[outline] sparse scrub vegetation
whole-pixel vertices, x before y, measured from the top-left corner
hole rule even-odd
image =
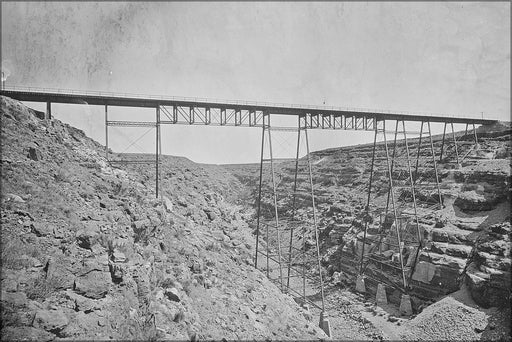
[[[56,181],[64,183],[63,182],[67,183],[72,184],[71,176],[72,176],[71,172],[65,167],[57,167],[56,171],[55,171],[53,176]]]
[[[6,268],[11,269],[19,269],[25,267],[30,266],[30,261],[27,257],[39,259],[42,257],[42,253],[40,249],[37,245],[24,243],[17,237],[3,236],[0,244],[1,248],[1,265],[2,269]]]
[[[47,298],[54,293],[58,291],[61,287],[64,279],[57,277],[53,276],[47,277],[43,274],[39,276],[31,279],[26,288],[25,291],[27,298],[37,300],[43,300]]]

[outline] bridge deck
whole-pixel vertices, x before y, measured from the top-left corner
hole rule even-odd
[[[220,112],[228,110],[238,113],[244,111],[248,113],[260,113],[284,115],[305,116],[316,118],[316,127],[310,128],[335,128],[334,119],[341,118],[360,119],[364,121],[372,119],[379,121],[386,120],[402,120],[416,122],[426,121],[443,123],[482,124],[491,124],[497,121],[491,119],[460,117],[385,111],[377,111],[316,106],[298,106],[283,104],[276,104],[241,101],[215,100],[155,96],[131,94],[126,94],[81,92],[70,90],[57,91],[39,90],[35,88],[6,88],[0,90],[0,94],[18,100],[23,101],[55,103],[81,104],[114,106],[160,108],[158,107],[187,108],[185,115],[198,112],[203,109],[204,116],[212,109],[216,109]],[[367,128],[365,124],[364,129],[373,129],[373,124]],[[328,127],[319,127],[326,123]],[[179,122],[161,122],[165,123],[181,123]],[[177,109],[174,114],[180,114]],[[259,126],[258,123],[249,126]],[[210,124],[207,120],[204,124]],[[352,129],[358,129],[354,125]]]

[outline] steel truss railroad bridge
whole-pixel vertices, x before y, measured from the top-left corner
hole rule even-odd
[[[419,225],[422,210],[442,207],[442,197],[439,187],[438,164],[451,161],[458,166],[466,156],[460,150],[460,144],[478,144],[476,125],[491,124],[497,120],[379,111],[343,109],[330,107],[285,105],[265,103],[152,96],[142,95],[11,87],[0,90],[0,94],[21,101],[46,103],[46,119],[51,119],[51,103],[82,104],[105,106],[105,144],[106,158],[111,164],[148,163],[154,164],[156,171],[155,195],[159,197],[159,169],[161,153],[161,126],[171,124],[257,127],[262,129],[257,217],[255,266],[263,271],[284,292],[294,295],[296,300],[303,305],[309,304],[320,309],[320,327],[328,333],[329,329],[325,313],[323,278],[321,264],[318,221],[307,130],[318,129],[374,131],[369,181],[362,191],[366,191],[366,217],[379,217],[378,223],[371,219],[365,220],[358,239],[359,276],[365,276],[369,263],[398,274],[400,282],[379,279],[407,294],[422,243]],[[155,159],[134,161],[111,158],[108,145],[108,130],[110,126],[127,127],[153,127],[155,131]],[[292,161],[294,176],[291,211],[278,205],[278,186],[276,178],[276,159],[273,155],[272,134],[285,131],[297,134],[296,154]],[[155,108],[155,121],[109,121],[108,108],[113,106],[148,108]],[[374,168],[380,162],[384,162],[387,170],[387,199],[385,207],[372,204],[372,185],[375,181]],[[277,127],[270,125],[273,114],[297,117],[297,127]],[[307,293],[306,279],[310,277],[320,288],[321,305],[315,303]],[[434,148],[431,122],[444,124],[441,147]],[[453,124],[465,124],[465,134],[457,138]],[[383,250],[392,251],[395,256],[394,260],[381,257]],[[301,198],[303,207],[308,206],[306,214],[296,215]],[[314,239],[314,246],[305,246],[308,233]],[[420,198],[417,193],[421,190],[431,192],[431,196]],[[413,122],[421,127],[418,132],[407,129]],[[305,145],[305,158],[299,158],[300,144]],[[315,277],[305,270],[316,267]],[[266,196],[267,205],[262,205]],[[386,138],[390,133],[394,139]]]

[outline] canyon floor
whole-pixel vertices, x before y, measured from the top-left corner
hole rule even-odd
[[[316,309],[305,310],[254,267],[255,165],[227,166],[196,164],[185,158],[163,156],[161,168],[161,196],[156,200],[154,190],[155,168],[150,165],[112,165],[106,160],[103,146],[87,137],[82,131],[57,120],[41,120],[39,113],[12,99],[1,97],[1,187],[1,339],[49,341],[72,340],[351,340],[510,340],[510,305],[497,306],[495,302],[477,303],[473,297],[492,280],[482,269],[501,275],[497,292],[486,292],[490,297],[502,294],[502,278],[510,275],[510,220],[509,182],[505,184],[504,196],[492,196],[498,183],[510,178],[510,143],[490,137],[486,144],[495,156],[444,177],[460,179],[445,189],[454,195],[442,218],[457,225],[447,224],[443,234],[437,231],[429,233],[434,246],[430,253],[442,254],[445,259],[458,257],[442,268],[429,259],[440,272],[465,272],[469,274],[460,288],[438,296],[408,317],[399,316],[397,303],[378,306],[372,293],[361,294],[354,291],[354,279],[348,272],[343,282],[333,275],[344,273],[342,267],[329,267],[330,260],[342,261],[344,255],[333,235],[341,229],[350,236],[353,228],[338,224],[360,211],[362,196],[344,188],[341,196],[333,177],[340,174],[351,179],[345,186],[356,188],[365,182],[364,151],[343,168],[319,162],[315,175],[321,220],[323,264],[326,274],[325,295],[326,313],[331,329],[330,338],[318,326],[320,312]],[[347,150],[317,153],[318,160],[345,158]],[[492,174],[481,189],[476,186],[475,175],[484,171]],[[486,259],[477,264],[464,253],[468,248]],[[332,208],[349,206],[352,213],[335,216]],[[313,296],[319,293],[319,282],[311,281],[306,284]],[[477,246],[463,232],[482,235]],[[467,213],[455,215],[453,209],[469,208]],[[462,242],[453,242],[455,234]],[[130,155],[135,159],[145,156]]]

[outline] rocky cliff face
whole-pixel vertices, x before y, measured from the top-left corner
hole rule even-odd
[[[48,341],[61,338],[85,340],[94,339],[156,339],[179,340],[218,339],[315,338],[326,336],[312,323],[307,321],[293,300],[282,293],[251,265],[254,241],[244,220],[248,213],[235,201],[242,184],[219,167],[198,165],[182,158],[164,157],[162,165],[162,199],[155,199],[153,188],[154,168],[138,166],[119,168],[111,167],[104,157],[103,147],[88,138],[79,130],[56,120],[50,122],[37,119],[37,113],[16,101],[1,97],[2,184],[1,289],[2,340],[25,339]]]
[[[510,162],[511,158],[510,137],[510,125],[500,123],[494,126],[486,126],[478,128],[479,144],[474,146],[472,134],[456,133],[459,144],[460,165],[454,165],[453,148],[445,149],[445,157],[439,165],[440,189],[444,204],[442,211],[423,207],[419,221],[422,246],[411,282],[414,297],[413,308],[419,311],[424,305],[459,289],[464,282],[468,283],[474,300],[484,307],[509,305],[510,287]],[[319,223],[323,265],[327,276],[334,283],[352,284],[357,274],[363,241],[364,213],[372,152],[372,145],[361,145],[328,150],[312,153],[314,186],[319,214]],[[276,177],[280,180],[278,204],[282,216],[291,207],[294,163],[276,163]],[[376,162],[371,200],[372,206],[386,204],[387,169],[386,162],[381,160]],[[401,275],[393,267],[381,268],[371,265],[366,269],[372,279],[367,279],[367,289],[375,294],[378,280],[385,283],[391,279],[399,283]],[[258,165],[231,166],[235,175],[246,184],[256,187]],[[398,257],[392,249],[383,247],[378,256],[397,266]],[[391,301],[397,303],[400,299],[400,292],[390,287],[385,289]],[[368,233],[370,238],[379,232],[379,221],[374,217],[374,223],[369,226]],[[416,195],[423,200],[428,200],[433,192],[420,187]],[[299,215],[309,210],[310,202],[305,201],[298,210]],[[439,152],[442,137],[434,136],[434,146]],[[419,139],[412,139],[408,148],[415,151]],[[264,206],[273,206],[270,197],[264,197]],[[268,181],[263,192],[271,194]],[[403,142],[399,142],[398,150],[404,149]],[[381,143],[376,150],[382,152],[384,147]],[[366,252],[373,246],[368,243]]]

